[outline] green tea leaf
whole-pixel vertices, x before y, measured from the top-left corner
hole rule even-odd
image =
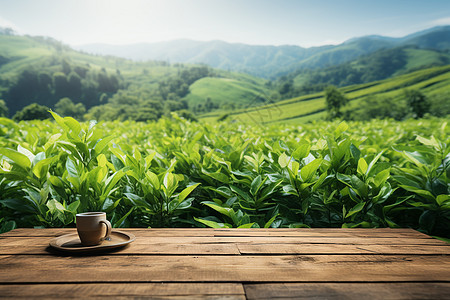
[[[57,160],[58,157],[54,156],[56,157],[52,157],[41,160],[33,167],[33,171],[34,175],[40,179],[41,179],[46,177],[51,164],[56,160]]]
[[[384,152],[385,151],[382,151],[378,153],[375,157],[369,164],[365,173],[367,175],[369,175],[371,171]]]
[[[290,158],[284,153],[283,153],[279,156],[278,161],[279,165],[283,168],[284,168],[289,164]]]
[[[427,190],[423,190],[419,188],[413,187],[411,186],[401,185],[399,186],[408,191],[409,191],[413,192],[429,200],[433,200],[434,202],[435,198],[434,195],[428,191]]]
[[[67,158],[66,163],[66,168],[68,172],[69,176],[74,177],[80,177],[78,171],[77,167],[73,161],[69,158]]]
[[[269,221],[265,223],[264,228],[269,228],[278,216],[278,214],[274,216],[269,220]]]
[[[125,174],[122,170],[120,170],[116,172],[106,180],[104,189],[102,195],[107,196],[111,193],[112,189],[115,188],[115,187],[118,182]]]
[[[348,211],[345,217],[346,218],[347,218],[359,212],[364,208],[365,204],[364,202],[359,202],[361,203],[356,204],[353,208]]]
[[[35,157],[35,156],[32,152],[25,148],[20,145],[18,145],[17,150],[19,152],[23,154],[28,157],[28,158],[32,163],[33,161]]]
[[[47,202],[47,206],[52,213],[59,212],[64,213],[66,210],[62,204],[57,201],[53,199],[52,199]]]
[[[11,160],[16,164],[21,167],[21,168],[26,169],[31,167],[31,160],[25,155],[17,151],[11,149],[5,148],[0,148],[0,154],[1,154],[5,156]]]
[[[335,138],[339,138],[342,134],[344,132],[348,129],[348,124],[344,121],[345,122],[341,122],[337,128],[336,128],[334,132]]]
[[[163,180],[163,184],[167,190],[168,190],[172,189],[175,184],[176,186],[176,180],[174,174],[170,173],[166,173]]]
[[[260,188],[263,183],[261,176],[262,175],[258,175],[252,182],[251,185],[250,192],[252,195],[256,195],[256,194]]]
[[[236,228],[252,228],[252,226],[256,223],[254,222],[252,223],[247,223],[239,226]]]
[[[430,139],[428,139],[418,135],[416,138],[419,142],[425,145],[434,147],[437,150],[435,151],[440,151],[441,148],[439,143],[433,135]]]
[[[310,181],[317,170],[320,166],[322,162],[322,159],[316,159],[312,161],[305,166],[301,168],[300,173],[302,181],[305,182]]]
[[[436,197],[436,201],[439,206],[441,206],[446,202],[450,201],[450,195],[446,195],[442,194],[443,195],[439,195]]]
[[[157,175],[154,173],[150,171],[147,171],[146,173],[146,177],[150,182],[155,189],[158,190],[160,189],[160,182]]]
[[[110,142],[115,138],[112,136],[108,136],[98,141],[94,148],[97,154],[100,154],[105,148],[108,144]],[[122,158],[119,154],[118,158],[119,158],[123,159]]]
[[[134,206],[139,207],[143,207],[151,209],[151,206],[141,197],[132,193],[124,193],[125,196],[131,201]]]
[[[209,202],[205,201],[201,203],[205,205],[206,205],[218,212],[222,214],[231,218],[234,214],[234,212],[232,208],[228,208],[222,207],[214,203]]]
[[[182,202],[199,184],[200,186],[200,183],[196,183],[198,184],[195,184],[185,188],[179,195],[178,198],[178,202]]]
[[[368,166],[364,158],[360,158],[358,161],[357,171],[359,175],[365,176],[367,171],[368,171]]]
[[[222,183],[229,183],[229,179],[231,179],[226,175],[220,172],[221,168],[218,172],[212,173],[205,171],[207,170],[202,170],[203,173],[208,176]]]
[[[383,170],[376,175],[374,179],[375,186],[379,187],[380,186],[384,184],[389,177],[390,175],[390,168]]]
[[[66,117],[62,120],[64,120],[64,124],[72,131],[71,137],[78,141],[81,141],[80,136],[79,137],[82,128],[81,127],[80,123],[73,118],[71,117]]]
[[[308,156],[309,153],[311,148],[311,146],[308,142],[308,144],[303,144],[296,149],[292,154],[292,157],[299,161]]]
[[[209,227],[214,228],[229,228],[232,227],[228,225],[223,223],[219,223],[212,221],[199,218],[194,217],[194,220],[203,224]]]

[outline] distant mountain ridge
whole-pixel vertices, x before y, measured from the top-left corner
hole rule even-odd
[[[441,50],[439,51],[450,49],[450,26],[439,26],[398,38],[375,35],[371,35],[349,39],[341,44],[307,48],[293,45],[271,46],[263,46],[224,42],[216,40],[207,42],[188,40],[178,40],[156,43],[144,43],[118,46],[103,44],[92,44],[79,46],[74,48],[90,53],[117,56],[141,61],[150,60],[157,60],[168,61],[172,63],[203,63],[215,68],[248,73],[257,76],[265,78],[273,78],[300,69],[315,69],[333,66],[353,60],[381,49],[386,49],[408,45],[426,49]]]

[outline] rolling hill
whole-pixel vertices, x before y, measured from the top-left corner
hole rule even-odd
[[[341,45],[305,49],[293,46],[279,47],[259,47],[260,52],[250,59],[244,54],[257,46],[241,45],[239,52],[233,45],[216,58],[215,63],[223,62],[224,56],[231,63],[230,51],[234,50],[234,61],[241,59],[242,66],[249,65],[280,69],[285,62],[285,55],[291,55],[291,67],[300,63],[331,66],[290,73],[284,76],[288,80],[292,80],[296,85],[322,83],[319,92],[274,103],[272,95],[277,93],[276,86],[264,79],[247,74],[212,68],[201,65],[150,60],[141,62],[113,56],[92,55],[75,50],[51,38],[45,37],[18,36],[6,31],[0,31],[0,98],[6,101],[11,115],[25,106],[34,102],[53,108],[60,99],[67,97],[76,103],[81,103],[86,107],[89,118],[101,119],[128,118],[139,120],[156,119],[168,112],[188,109],[198,114],[205,120],[215,120],[225,114],[244,121],[260,119],[264,122],[292,122],[312,120],[324,115],[323,87],[328,84],[341,85],[354,106],[361,99],[374,94],[393,97],[406,87],[418,88],[431,95],[450,95],[446,87],[450,57],[446,42],[439,40],[438,36],[444,37],[450,31],[450,27],[439,27],[403,38],[391,38],[376,36],[352,39]],[[193,49],[183,54],[186,59],[195,53],[201,56],[200,43],[188,41]],[[180,54],[173,43],[167,53]],[[228,45],[223,42],[215,42],[216,50]],[[440,49],[426,49],[416,44],[430,45]],[[416,71],[427,67],[443,65],[448,66]],[[336,61],[350,61],[335,65]],[[304,59],[297,60],[298,55]]]
[[[423,49],[416,46],[401,46],[399,47],[378,50],[370,54],[364,55],[352,61],[326,68],[311,70],[310,69],[304,70],[301,69],[292,73],[285,75],[286,80],[293,80],[294,84],[298,86],[305,85],[323,84],[341,86],[364,83],[388,78],[394,76],[405,74],[413,71],[434,66],[442,66],[450,64],[450,52],[430,49]]]
[[[340,90],[349,98],[350,102],[347,109],[357,109],[361,102],[369,97],[374,96],[389,99],[392,101],[399,101],[402,97],[405,89],[418,89],[428,97],[441,97],[442,101],[442,105],[446,106],[448,111],[450,104],[450,65],[446,66],[429,68],[383,80],[357,85],[347,86]],[[228,121],[237,121],[249,123],[255,123],[261,125],[279,123],[302,123],[320,119],[326,117],[326,109],[324,92],[294,98],[278,102],[263,106],[250,105],[242,109],[230,112],[212,113],[202,115],[200,119],[206,122],[214,122],[218,119],[227,116]]]
[[[154,101],[161,102],[157,107],[161,111],[166,110],[179,109],[184,105],[182,101],[194,105],[200,103],[209,97],[217,107],[224,102],[238,102],[245,103],[253,100],[257,94],[263,92],[265,80],[248,75],[219,70],[209,69],[208,74],[192,75],[207,67],[191,64],[172,64],[162,61],[152,61],[138,62],[118,57],[93,55],[77,51],[51,38],[45,37],[19,36],[3,30],[0,36],[0,98],[6,101],[11,117],[17,111],[30,103],[35,102],[53,108],[56,102],[65,97],[69,97],[75,103],[83,103],[87,109],[107,103],[111,99],[120,104],[138,105],[144,102],[153,101],[148,109],[153,109]],[[189,87],[180,92],[179,87],[185,83]],[[182,103],[176,106],[173,101]],[[166,100],[172,101],[168,106]]]
[[[98,54],[119,56],[142,61],[152,59],[185,63],[203,63],[215,68],[246,73],[265,78],[273,78],[284,75],[299,69],[315,69],[333,66],[354,60],[363,55],[369,54],[381,49],[385,49],[403,46],[413,46],[423,49],[446,50],[450,48],[450,26],[440,26],[398,38],[387,37],[374,35],[350,39],[342,44],[308,48],[290,45],[276,46],[263,46],[227,43],[222,41],[213,41],[205,42],[186,40],[180,40],[158,43],[117,46],[101,44],[95,44],[78,46],[77,49]]]

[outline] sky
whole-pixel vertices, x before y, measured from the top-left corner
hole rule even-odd
[[[20,0],[0,0],[0,27],[10,27],[22,34],[49,36],[72,46],[94,43],[102,43],[118,45],[124,44],[161,42],[177,39],[189,39],[202,41],[221,40],[233,43],[242,43],[256,45],[296,45],[307,47],[341,43],[350,38],[375,34],[387,36],[398,37],[439,25],[450,25],[450,0],[260,0]]]

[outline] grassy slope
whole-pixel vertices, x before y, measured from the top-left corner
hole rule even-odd
[[[38,62],[50,56],[54,52],[51,48],[36,41],[28,37],[21,37],[0,35],[0,55],[7,57],[10,61],[7,63],[0,66],[0,75],[5,78],[14,74],[30,65]]]
[[[109,56],[90,55],[82,52],[75,51],[66,47],[59,53],[52,44],[26,36],[12,36],[0,35],[0,54],[10,61],[0,66],[0,79],[10,79],[16,77],[23,70],[33,65],[42,63],[54,56],[62,57],[75,65],[88,65],[94,69],[105,68],[110,74],[115,73],[117,68],[133,90],[143,86],[147,89],[157,88],[157,83],[169,76],[176,75],[183,67],[165,65],[160,62],[149,61],[145,62],[135,62],[126,59]],[[191,93],[187,98],[190,104],[203,103],[208,96],[216,103],[247,103],[259,96],[264,96],[266,90],[264,86],[265,80],[250,75],[216,70],[217,75],[222,78],[204,78],[194,83],[191,87]],[[186,63],[184,67],[190,67]]]
[[[218,104],[225,103],[241,104],[250,103],[259,97],[264,97],[266,92],[262,85],[258,82],[246,79],[226,78],[207,78],[203,78],[197,81],[190,86],[190,93],[186,98],[190,106],[205,102],[206,98],[210,98],[213,102]]]
[[[424,66],[430,66],[434,64],[442,64],[443,62],[448,63],[450,60],[450,54],[440,53],[439,52],[422,49],[405,49],[408,58],[407,63],[404,68],[404,70],[399,70],[399,72],[404,71],[402,72],[406,72],[409,70],[416,69],[420,68]]]
[[[450,65],[448,66],[431,68],[422,70],[388,79],[366,84],[350,86],[341,89],[351,101],[349,105],[357,105],[360,100],[370,95],[378,95],[395,98],[401,95],[405,88],[410,88],[419,89],[427,95],[442,94],[450,94]],[[325,116],[325,99],[323,93],[319,93],[277,102],[275,104],[259,107],[248,107],[230,114],[231,119],[247,122],[265,124],[281,122],[300,123],[319,119]],[[219,113],[203,115],[201,119],[208,122],[217,120]]]
[[[398,51],[404,51],[405,55],[404,56],[406,62],[404,66],[396,70],[391,76],[395,76],[405,74],[417,70],[434,66],[442,66],[450,63],[450,54],[440,52],[432,50],[411,48],[398,48]],[[363,60],[366,58],[361,58],[347,63],[356,70],[362,71],[366,70],[369,72],[373,72],[374,66],[370,64],[374,64],[380,63],[376,60],[371,60],[369,64]],[[309,75],[303,74],[299,74],[293,78],[295,86],[300,86],[308,83]],[[323,70],[316,70],[317,73],[323,76],[327,76],[327,69]],[[392,51],[395,49],[387,50],[388,51]]]

